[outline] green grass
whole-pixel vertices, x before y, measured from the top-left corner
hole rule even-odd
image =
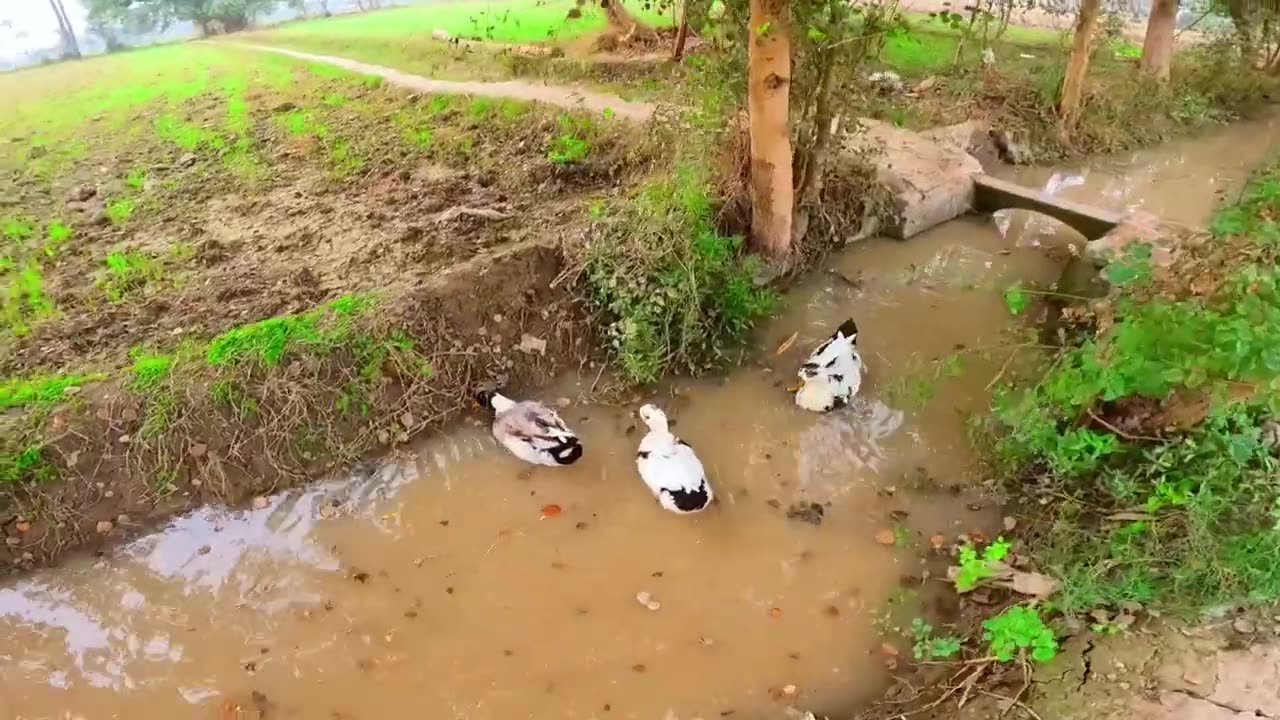
[[[499,43],[533,43],[556,39],[564,40],[603,29],[606,25],[603,12],[596,4],[588,3],[581,8],[582,17],[574,20],[566,18],[575,4],[572,0],[517,0],[513,2],[443,2],[410,7],[387,9],[379,12],[324,19],[316,19],[292,24],[275,33],[278,37],[337,36],[429,39],[433,29],[443,29],[455,37],[476,38]],[[637,5],[629,9],[641,19],[654,25],[673,24],[670,16]]]
[[[373,307],[373,297],[350,295],[338,299],[306,313],[278,316],[232,329],[214,338],[209,344],[205,359],[210,365],[226,365],[239,362],[255,362],[267,366],[278,366],[287,353],[304,348],[314,351],[327,352],[351,339],[353,317]]]
[[[0,380],[0,409],[26,408],[34,406],[55,404],[67,398],[67,388],[80,387],[86,383],[100,379],[105,376],[99,374],[70,374],[66,375],[47,375],[24,378],[11,378]]]
[[[160,280],[163,276],[164,270],[160,262],[154,256],[142,251],[110,251],[104,259],[105,269],[98,274],[97,283],[112,303],[120,303],[132,294],[144,292],[148,284]]]
[[[1108,265],[1107,274],[1121,289],[1111,326],[1103,333],[1088,335],[1053,359],[1045,376],[999,392],[995,406],[998,435],[993,438],[993,455],[1014,489],[1033,497],[1054,496],[1053,517],[1029,542],[1036,565],[1064,583],[1055,603],[1068,613],[1132,602],[1165,612],[1189,614],[1229,603],[1265,603],[1280,600],[1280,464],[1262,436],[1263,422],[1280,414],[1276,378],[1280,371],[1280,231],[1280,165],[1257,174],[1241,201],[1219,212],[1212,223],[1215,240],[1184,257],[1174,268],[1176,284],[1159,286],[1149,267],[1150,251],[1136,250]],[[1128,413],[1143,418],[1144,407],[1207,402],[1208,416],[1190,428],[1137,426],[1126,432],[1113,429]],[[1196,292],[1192,279],[1215,281]]]

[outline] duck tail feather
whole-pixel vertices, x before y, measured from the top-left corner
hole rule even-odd
[[[851,318],[845,321],[838,327],[837,332],[841,335],[847,338],[856,338],[858,331],[857,325],[854,320]]]

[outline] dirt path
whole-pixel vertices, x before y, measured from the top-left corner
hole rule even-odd
[[[310,53],[266,45],[243,43],[227,43],[240,47],[279,54],[331,65],[362,74],[378,76],[393,84],[424,93],[455,94],[512,99],[550,104],[571,109],[578,109],[601,113],[609,109],[616,116],[643,123],[654,115],[655,106],[649,103],[629,101],[617,96],[568,86],[537,85],[522,81],[490,82],[439,80],[405,72],[389,67],[366,63],[348,58]]]

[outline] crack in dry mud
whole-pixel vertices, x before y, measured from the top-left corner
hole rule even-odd
[[[274,53],[326,64],[367,75],[378,76],[395,85],[423,93],[468,95],[542,103],[572,109],[603,113],[607,111],[618,117],[641,123],[651,120],[656,107],[650,103],[626,100],[618,96],[570,86],[539,85],[519,80],[496,82],[440,80],[405,72],[390,67],[367,63],[343,57],[311,53],[273,46],[250,43],[224,43],[220,44]]]

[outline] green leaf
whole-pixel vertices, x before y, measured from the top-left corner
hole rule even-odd
[[[1029,297],[1027,292],[1018,284],[1014,284],[1005,289],[1004,294],[1004,300],[1007,308],[1012,315],[1019,315],[1025,310],[1029,303]]]

